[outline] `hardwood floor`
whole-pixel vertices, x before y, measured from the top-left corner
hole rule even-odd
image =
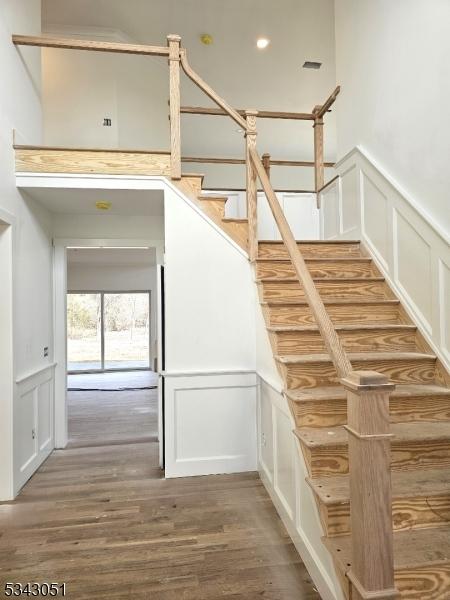
[[[251,473],[164,480],[158,465],[158,445],[156,441],[156,391],[145,390],[129,392],[70,392],[70,443],[67,449],[54,452],[23,489],[16,502],[0,504],[0,598],[6,581],[67,582],[67,598],[85,600],[99,599],[208,600],[227,599],[314,600],[320,599],[256,472]]]

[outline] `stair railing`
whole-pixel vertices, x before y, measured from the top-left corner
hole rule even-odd
[[[390,447],[389,396],[394,387],[383,374],[369,371],[354,371],[351,364],[303,258],[277,197],[271,185],[264,165],[255,148],[251,147],[248,151],[253,168],[260,181],[272,213],[310,308],[341,382],[347,391],[347,430],[349,434],[349,465],[352,562],[347,575],[352,585],[352,600],[374,598],[385,600],[399,597],[394,583],[392,511],[390,469]]]
[[[185,48],[180,47],[181,37],[169,34],[167,47],[14,35],[12,39],[14,44],[32,46],[159,56],[167,57],[169,62],[171,173],[173,179],[181,179],[180,69],[222,109],[203,109],[204,114],[227,114],[242,128],[246,139],[247,204],[249,227],[249,259],[256,260],[258,251],[257,228],[257,179],[259,179],[304,293],[341,383],[347,389],[347,400],[349,447],[350,511],[352,538],[352,563],[347,575],[352,585],[352,600],[365,600],[372,598],[386,600],[398,597],[394,582],[392,512],[390,472],[390,448],[389,395],[394,387],[384,375],[375,372],[354,370],[319,294],[269,180],[270,159],[263,164],[256,150],[256,118],[259,111],[247,110],[244,115],[233,108],[210,87],[189,65]],[[338,86],[325,103],[316,107],[311,114],[295,113],[260,113],[263,118],[279,118],[310,119],[314,121],[314,157],[316,194],[324,187],[323,130],[323,118],[341,90]]]

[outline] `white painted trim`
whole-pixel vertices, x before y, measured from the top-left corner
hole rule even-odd
[[[165,371],[160,373],[165,377],[195,377],[200,376],[221,375],[225,375],[256,374],[255,370],[238,370],[218,370],[206,371],[202,370],[196,371]]]
[[[450,245],[450,237],[446,231],[442,229],[432,216],[427,213],[410,192],[403,187],[376,159],[372,157],[370,153],[360,145],[357,145],[335,163],[335,169],[338,170],[356,154],[362,155],[383,177],[395,190],[399,194],[406,200],[422,219],[424,219],[427,223],[446,243]]]
[[[355,166],[355,178],[357,176],[359,221],[355,229],[355,237],[360,238],[378,268],[401,302],[405,310],[433,351],[446,368],[450,370],[450,340],[446,339],[448,324],[448,306],[449,299],[444,297],[442,270],[441,264],[450,265],[450,252],[449,237],[402,187],[360,147],[356,147],[336,163],[338,173],[347,172]],[[379,248],[371,230],[375,225],[367,221],[365,204],[366,182],[370,183],[375,193],[385,200],[386,222],[383,222],[380,240],[384,240]],[[403,273],[400,272],[399,260],[402,241],[399,237],[399,227],[400,219],[414,235],[417,242],[411,242],[411,267],[403,260]],[[415,247],[423,258],[423,251],[418,247],[419,241],[427,248],[430,264],[424,267],[423,273],[412,273]],[[419,283],[425,276],[428,280],[429,297],[424,297]],[[339,208],[341,214],[344,208],[340,197]],[[337,238],[344,239],[342,227]],[[327,200],[322,197],[322,208]],[[322,210],[322,220],[327,217]],[[342,185],[339,189],[342,198]]]
[[[54,363],[47,364],[42,366],[16,378],[15,383],[17,384],[21,384],[25,382],[25,381],[38,375],[50,369],[52,369],[56,367],[56,362],[52,362]]]

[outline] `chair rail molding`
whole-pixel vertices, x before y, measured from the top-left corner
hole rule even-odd
[[[320,193],[321,213],[320,217],[321,239],[340,239],[353,238],[360,239],[390,285],[401,300],[407,312],[418,325],[420,332],[446,367],[450,369],[450,316],[447,308],[450,302],[450,236],[387,171],[376,162],[364,148],[357,146],[335,164],[339,178]]]

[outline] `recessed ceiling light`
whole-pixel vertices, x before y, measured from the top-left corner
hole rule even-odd
[[[105,201],[97,201],[95,204],[96,208],[99,210],[109,210],[111,207],[111,202]]]
[[[303,65],[303,68],[312,69],[320,69],[320,68],[322,64],[321,62],[311,61],[305,61]]]
[[[264,49],[269,45],[270,41],[269,39],[265,38],[258,38],[256,42],[257,48],[260,49]]]

